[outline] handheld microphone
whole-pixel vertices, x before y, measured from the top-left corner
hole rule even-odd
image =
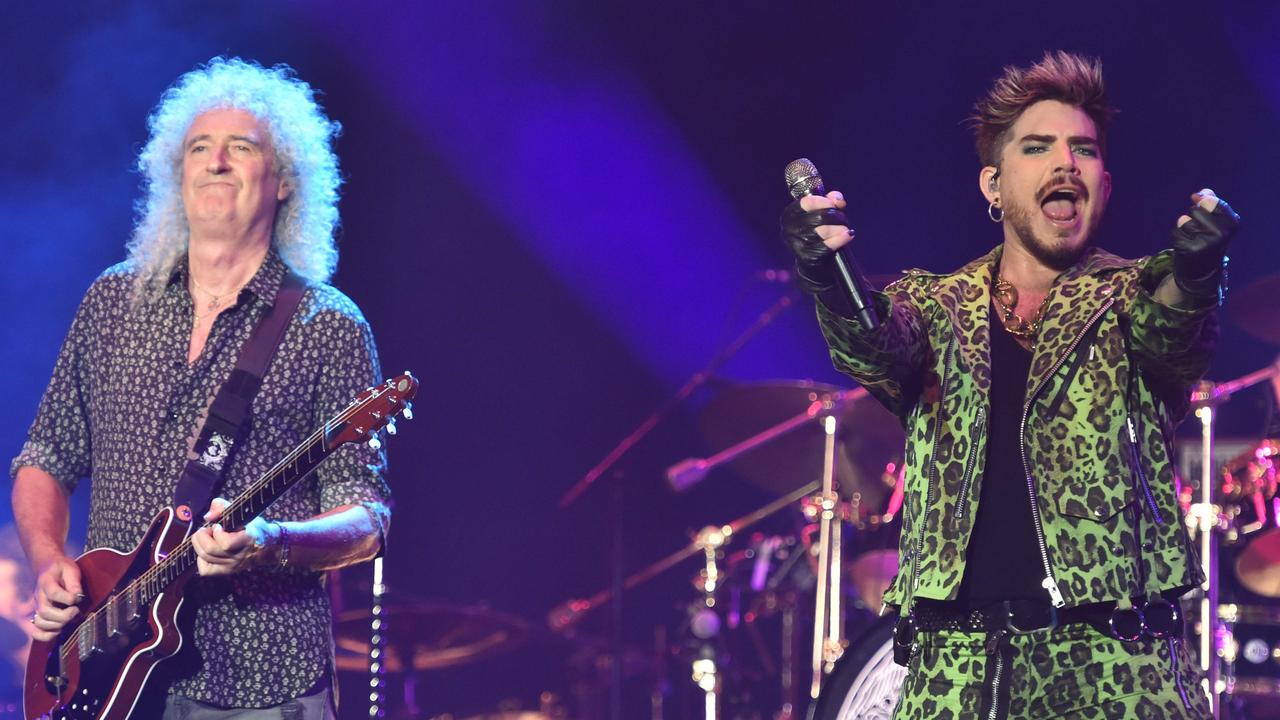
[[[840,285],[851,305],[858,321],[868,331],[876,331],[879,326],[879,319],[870,301],[868,284],[854,259],[851,246],[847,244],[835,251],[834,258],[840,279]],[[817,195],[822,196],[826,194],[822,179],[817,169],[811,161],[804,157],[790,162],[785,168],[784,175],[791,196],[796,199],[809,195]]]

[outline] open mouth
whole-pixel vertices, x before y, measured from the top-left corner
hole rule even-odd
[[[1059,225],[1072,225],[1078,218],[1083,200],[1083,193],[1075,187],[1069,186],[1062,186],[1047,193],[1041,203],[1042,212],[1052,222]]]

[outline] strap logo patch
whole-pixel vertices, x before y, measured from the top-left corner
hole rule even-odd
[[[198,461],[203,466],[215,472],[221,472],[224,464],[234,443],[234,439],[215,431],[211,433]]]

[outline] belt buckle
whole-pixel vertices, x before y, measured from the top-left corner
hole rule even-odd
[[[1142,611],[1142,633],[1154,639],[1163,639],[1167,637],[1180,637],[1183,632],[1183,620],[1181,612],[1176,604],[1161,596],[1157,595],[1145,601]]]
[[[1017,626],[1014,621],[1014,613],[1010,601],[1005,601],[1002,603],[1006,618],[1005,625],[1007,630],[1014,634],[1023,635],[1048,630],[1052,630],[1058,627],[1058,616],[1056,607],[1052,605],[1048,605],[1049,615],[1049,621],[1047,625],[1031,628],[1024,629]]]

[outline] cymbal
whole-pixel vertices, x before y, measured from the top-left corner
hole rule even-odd
[[[416,602],[385,607],[380,631],[387,636],[385,668],[388,673],[404,672],[406,656],[412,659],[412,668],[419,671],[459,665],[511,649],[524,640],[528,633],[528,624],[519,618],[482,607],[467,607],[428,602]],[[335,637],[339,652],[336,663],[339,670],[367,671],[373,618],[370,610],[357,609],[343,612],[335,620]]]
[[[1271,344],[1280,345],[1280,298],[1280,274],[1272,274],[1256,280],[1240,290],[1231,290],[1228,311],[1235,324],[1251,335]]]
[[[862,506],[880,511],[893,485],[893,478],[883,479],[887,462],[900,462],[906,437],[898,419],[870,396],[865,396],[850,403],[839,417],[836,475],[842,497],[849,498],[853,492],[861,493]],[[841,391],[835,387],[801,379],[760,383],[733,384],[722,389],[706,405],[699,418],[699,427],[713,450],[729,447],[804,412],[816,399]],[[775,494],[783,495],[821,477],[825,437],[820,422],[816,420],[744,453],[728,464],[745,480]]]

